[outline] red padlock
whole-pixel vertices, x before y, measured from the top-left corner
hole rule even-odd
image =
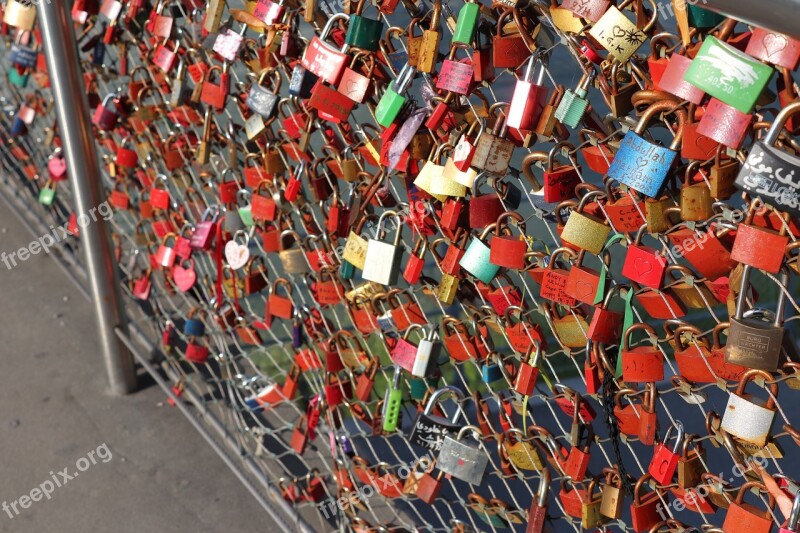
[[[678,420],[675,424],[668,429],[663,441],[657,444],[655,448],[653,457],[648,468],[648,472],[659,485],[668,485],[671,483],[679,462],[683,443],[684,431],[682,423]],[[677,428],[677,434],[675,444],[672,448],[666,446],[673,428]]]
[[[524,396],[529,396],[533,394],[538,376],[539,372],[539,365],[542,355],[542,350],[541,343],[535,341],[530,347],[523,358],[517,371],[517,375],[514,385],[514,390]]]
[[[498,217],[495,228],[494,235],[490,244],[490,256],[489,260],[493,264],[510,269],[521,270],[525,268],[525,255],[528,249],[528,244],[525,238],[525,224],[521,214],[514,212],[505,212]],[[510,223],[513,219],[521,234],[518,238],[504,233],[511,233]]]
[[[657,344],[657,336],[651,325],[639,323],[631,326],[624,333],[620,350],[622,359],[623,378],[624,382],[637,383],[657,382],[664,379],[664,365],[663,354]],[[639,346],[635,348],[630,348],[630,337],[633,331],[643,330],[649,335],[651,346]]]
[[[641,238],[643,234],[644,226],[638,233],[634,242],[629,245],[622,269],[622,275],[634,282],[643,286],[658,289],[662,286],[667,264],[666,258],[654,249],[640,244]]]

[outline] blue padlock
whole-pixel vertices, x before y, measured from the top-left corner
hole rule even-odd
[[[492,223],[487,226],[478,238],[473,238],[463,256],[459,262],[460,266],[469,273],[484,283],[488,284],[496,275],[500,267],[491,263],[490,258],[490,247],[486,245],[483,241],[496,227],[496,223]]]
[[[613,161],[610,166],[608,173],[609,178],[616,180],[649,197],[654,198],[658,197],[660,191],[676,158],[682,140],[683,128],[687,116],[685,111],[677,103],[663,101],[652,104],[644,113],[635,129],[627,132]],[[642,136],[649,122],[655,114],[660,112],[673,113],[677,116],[679,125],[672,143],[668,148],[645,140]]]
[[[189,314],[185,322],[184,329],[185,335],[192,337],[199,337],[205,335],[205,326],[203,322],[198,319],[192,317],[198,312],[203,312],[199,309],[192,309]]]

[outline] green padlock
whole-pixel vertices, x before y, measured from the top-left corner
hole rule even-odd
[[[388,432],[392,432],[396,430],[399,422],[402,405],[403,392],[401,383],[402,371],[400,366],[395,366],[394,378],[391,388],[387,389],[383,412],[383,431]]]
[[[493,230],[494,231],[497,223],[492,223],[485,228],[479,237],[473,238],[463,256],[459,262],[460,266],[469,273],[484,283],[488,284],[497,274],[500,267],[491,263],[490,258],[490,247],[483,242]]]
[[[587,99],[588,89],[594,77],[594,69],[583,75],[578,86],[574,92],[568,89],[562,98],[555,112],[555,118],[567,127],[576,128],[580,123],[588,107],[589,103]]]
[[[384,26],[383,21],[364,18],[363,13],[365,6],[365,0],[360,0],[354,14],[351,14],[345,39],[346,44],[356,48],[373,52],[378,51],[380,41],[383,35]]]
[[[237,197],[239,201],[238,212],[243,222],[248,228],[253,226],[254,224],[253,218],[251,210],[251,205],[249,201],[249,197],[250,195],[249,191],[243,189],[237,192]],[[242,206],[242,199],[244,199],[246,203]]]
[[[375,109],[375,116],[376,120],[381,126],[386,127],[390,126],[399,114],[403,106],[407,100],[405,94],[413,79],[416,71],[411,65],[406,64],[401,70],[396,80],[387,87],[385,92]]]
[[[27,86],[30,75],[26,68],[26,74],[20,74],[16,66],[12,66],[9,72],[9,80],[12,84],[21,88],[25,88]]]
[[[53,180],[48,180],[45,185],[40,191],[38,198],[40,204],[48,207],[52,206],[54,202],[56,191],[56,184]]]
[[[480,11],[480,5],[474,0],[468,0],[462,7],[459,12],[456,26],[451,43],[459,43],[469,45],[472,43]]]
[[[688,9],[688,18],[690,26],[700,29],[706,29],[713,28],[720,24],[725,20],[725,16],[700,7],[696,5],[687,3]]]
[[[712,36],[708,36],[683,77],[688,82],[728,105],[746,114],[751,112],[756,102],[772,76],[773,68],[736,49]]]
[[[355,266],[351,263],[343,259],[341,265],[339,269],[339,276],[344,280],[349,280],[353,278],[355,274]]]

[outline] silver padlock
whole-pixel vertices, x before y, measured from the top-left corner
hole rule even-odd
[[[225,210],[223,217],[223,229],[226,233],[233,234],[246,229],[245,225],[239,213],[237,208],[233,208]]]
[[[400,245],[402,222],[395,211],[386,211],[380,217],[378,221],[376,238],[368,241],[367,249],[364,267],[362,274],[363,279],[386,285],[393,285],[397,283],[399,272],[399,264],[402,252]],[[386,234],[382,229],[384,220],[388,216],[395,217],[397,226],[393,243],[389,244],[380,240]]]
[[[766,381],[773,381],[773,376],[764,370],[749,370],[743,374],[736,390],[730,393],[728,402],[722,418],[721,429],[735,437],[763,448],[770,435],[770,430],[776,414],[775,401],[778,391],[777,383],[770,384],[771,397],[767,401],[745,393],[744,390],[748,382],[759,376]]]
[[[488,455],[480,446],[470,445],[462,440],[467,433],[471,432],[478,437],[478,443],[481,434],[479,428],[469,425],[462,428],[455,438],[451,435],[445,436],[436,464],[439,468],[443,472],[473,485],[480,485],[488,463]]]
[[[280,236],[280,243],[279,258],[286,274],[301,274],[310,271],[307,258],[304,250],[300,247],[301,239],[299,235],[294,230],[284,230]],[[285,248],[286,237],[293,236],[296,247],[290,248]]]
[[[436,365],[434,364],[438,358],[441,346],[438,339],[438,335],[435,328],[428,332],[425,328],[421,328],[425,336],[419,342],[416,357],[411,372],[413,376],[422,378],[427,377]]]
[[[745,266],[742,275],[742,279],[737,301],[735,316],[731,318],[728,338],[725,353],[726,362],[752,368],[773,372],[777,371],[785,331],[782,324],[787,293],[783,290],[779,290],[779,297],[776,311],[771,322],[756,318],[747,318],[744,310],[748,293],[749,279],[752,270],[752,266]],[[782,268],[781,273],[781,284],[788,290],[789,276],[787,268]]]

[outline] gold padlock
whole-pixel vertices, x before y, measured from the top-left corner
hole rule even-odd
[[[17,0],[8,0],[5,10],[3,20],[4,23],[17,28],[21,30],[28,31],[32,30],[36,19],[36,10],[35,3],[29,1],[29,5],[25,5]]]
[[[436,292],[436,297],[443,303],[449,305],[453,303],[459,284],[459,278],[443,272],[442,278]]]
[[[620,11],[631,4],[635,0],[627,0],[618,7],[612,5],[594,25],[590,31],[590,35],[620,63],[626,63],[630,58],[648,38],[647,34],[656,22],[658,15],[658,9],[653,0],[649,1],[652,8],[652,17],[641,30]]]
[[[543,303],[544,310],[552,323],[554,333],[561,344],[568,348],[582,348],[586,346],[587,339],[586,334],[588,330],[588,324],[585,317],[577,308],[562,316],[559,315],[556,309],[556,304]]]

